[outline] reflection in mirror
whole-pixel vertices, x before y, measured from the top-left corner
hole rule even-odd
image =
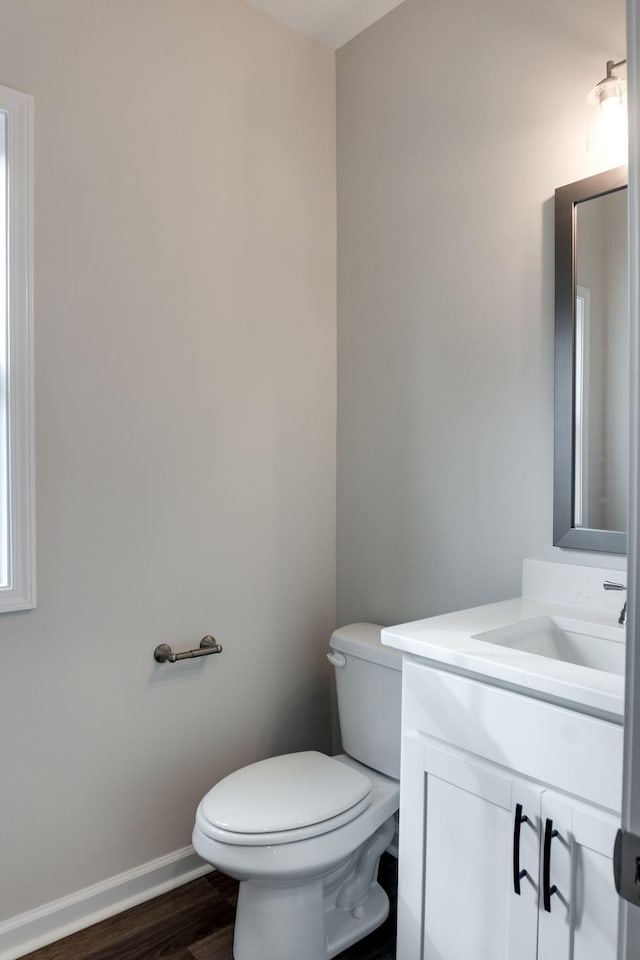
[[[627,410],[629,401],[628,370],[627,191],[621,190],[578,203],[576,209],[575,252],[576,264],[575,359],[575,466],[574,526],[624,532],[626,528],[628,455],[627,419],[622,412]]]
[[[622,553],[626,550],[628,443],[628,385],[627,168],[619,168],[556,190],[556,266],[554,543],[559,546]]]

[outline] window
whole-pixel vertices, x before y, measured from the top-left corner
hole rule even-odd
[[[0,86],[0,611],[27,609],[35,605],[33,434],[32,313],[32,98],[28,95]]]
[[[590,444],[589,427],[590,365],[590,290],[578,284],[576,294],[575,322],[574,395],[574,419],[575,423],[574,452],[575,473],[574,478],[574,527],[591,527],[588,515],[589,509]]]

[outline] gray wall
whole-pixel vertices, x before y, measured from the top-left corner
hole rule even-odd
[[[408,0],[338,52],[338,382],[338,621],[399,622],[518,594],[525,555],[601,563],[606,559],[552,548],[553,262],[553,191],[558,186],[597,172],[586,153],[585,95],[603,74],[606,58],[625,56],[623,2],[494,0],[451,3]]]
[[[276,752],[328,743],[329,673],[324,655],[335,614],[335,107],[334,54],[235,0],[2,0],[0,81],[35,95],[35,290],[38,609],[0,618],[0,727],[2,731],[2,787],[0,791],[0,921],[188,845],[197,801],[216,779],[245,762]],[[151,657],[157,643],[187,649],[210,631],[225,645],[221,657],[160,668]]]

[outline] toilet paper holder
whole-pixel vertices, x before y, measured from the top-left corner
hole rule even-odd
[[[165,643],[156,646],[153,656],[158,663],[163,663],[167,662],[174,663],[181,660],[189,659],[221,653],[223,649],[222,645],[217,642],[213,636],[209,635],[203,637],[198,648],[192,649],[178,653],[173,652],[171,646]]]

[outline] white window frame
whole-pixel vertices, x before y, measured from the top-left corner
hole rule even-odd
[[[574,450],[574,527],[589,526],[588,509],[590,501],[589,481],[590,445],[590,435],[589,431],[590,415],[589,401],[590,395],[590,350],[591,328],[590,289],[577,284],[576,295],[575,328],[574,418],[575,425]]]
[[[7,371],[7,458],[8,516],[5,521],[8,538],[8,575],[6,585],[0,585],[0,612],[23,610],[35,607],[35,526],[33,360],[33,98],[29,95],[0,85],[0,110],[6,117],[7,193],[7,312],[8,316]]]

